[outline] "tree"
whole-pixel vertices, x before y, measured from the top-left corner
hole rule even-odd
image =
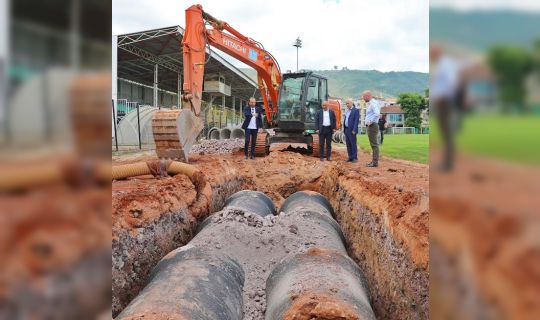
[[[508,111],[512,107],[516,107],[523,112],[525,105],[526,91],[525,80],[533,68],[533,59],[530,53],[525,49],[517,47],[498,46],[492,48],[489,53],[488,60],[491,67],[496,76],[499,87],[499,92],[504,111]]]
[[[410,127],[414,127],[420,129],[422,121],[421,116],[421,111],[427,107],[427,102],[425,98],[421,94],[415,93],[401,93],[398,98],[398,103],[401,107],[401,108],[405,113],[405,126]]]
[[[338,68],[338,66],[336,65],[334,65],[334,70],[337,70]]]

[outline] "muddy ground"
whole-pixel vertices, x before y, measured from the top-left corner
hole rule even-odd
[[[431,175],[430,216],[430,266],[431,270],[430,285],[430,301],[434,319],[538,319],[540,315],[540,237],[540,225],[538,217],[538,196],[540,192],[540,171],[536,168],[520,166],[490,159],[461,155],[453,172],[449,174],[433,171]]]
[[[191,155],[190,162],[205,173],[212,186],[213,194],[210,212],[219,211],[228,196],[240,190],[249,189],[266,193],[278,207],[291,194],[300,190],[318,191],[327,197],[335,208],[336,217],[342,228],[346,239],[349,254],[358,264],[363,271],[369,284],[373,309],[379,319],[428,319],[428,299],[429,262],[428,257],[428,166],[383,157],[379,168],[364,168],[364,164],[370,161],[368,154],[360,154],[359,162],[355,164],[346,163],[346,151],[342,148],[334,148],[333,161],[320,162],[318,158],[290,151],[283,151],[283,146],[277,146],[268,157],[245,161],[241,151],[222,155]],[[113,315],[118,314],[146,283],[150,270],[166,253],[188,242],[193,236],[198,221],[190,213],[190,206],[197,197],[189,179],[182,176],[170,177],[157,180],[151,176],[113,182]],[[113,158],[115,164],[143,161],[154,157],[150,152]]]

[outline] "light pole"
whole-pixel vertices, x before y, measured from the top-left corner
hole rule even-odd
[[[293,45],[294,46],[297,48],[297,73],[299,69],[298,68],[298,56],[299,48],[302,47],[302,42],[300,38],[298,37]]]

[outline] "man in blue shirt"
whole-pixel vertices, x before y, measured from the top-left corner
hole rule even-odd
[[[343,122],[344,126],[344,132],[346,140],[347,151],[348,155],[348,162],[357,163],[357,141],[356,137],[358,129],[359,121],[359,111],[353,104],[352,99],[346,99],[346,105],[347,109],[345,113],[345,118]]]
[[[254,97],[249,98],[249,105],[244,108],[244,116],[245,118],[242,127],[245,131],[245,145],[244,149],[245,155],[245,159],[247,160],[249,155],[252,160],[255,156],[255,147],[257,138],[257,134],[260,128],[262,128],[262,109],[258,106],[256,106],[256,101]]]
[[[378,101],[374,99],[370,91],[365,91],[362,95],[363,100],[366,102],[366,115],[365,120],[368,137],[372,151],[372,161],[365,166],[369,167],[378,167],[379,153],[378,136],[379,130],[378,123],[380,115],[380,106]]]

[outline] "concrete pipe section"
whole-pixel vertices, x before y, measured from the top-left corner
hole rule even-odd
[[[208,133],[208,137],[207,138],[211,140],[219,140],[220,136],[220,132],[218,128],[214,127],[210,129]]]
[[[306,252],[297,255],[280,263],[272,272],[266,283],[267,305],[266,320],[321,319],[341,319],[345,320],[376,319],[368,299],[367,284],[355,262],[343,253],[332,250],[319,248],[312,248]]]
[[[153,270],[148,284],[142,291],[120,314],[116,320],[164,319],[193,320],[197,319],[220,320],[239,320],[243,319],[242,308],[242,293],[244,282],[244,273],[242,267],[234,260],[229,257],[206,253],[204,249],[195,248],[189,244],[171,252],[161,260]]]
[[[244,139],[245,137],[245,131],[241,128],[234,128],[231,132],[231,138],[234,139]]]
[[[261,192],[248,190],[243,190],[236,193],[229,197],[225,202],[224,208],[235,207],[243,209],[250,212],[253,212],[262,217],[269,215],[276,215],[276,209],[272,201],[268,196]]]
[[[237,192],[226,199],[223,210],[230,209],[237,209],[246,211],[257,215],[263,217],[276,214],[276,209],[272,201],[268,196],[261,192],[248,190],[243,190],[238,192]],[[204,220],[197,228],[197,233],[213,221],[217,215],[212,215]]]
[[[335,132],[334,132],[332,136],[332,141],[337,143],[338,141],[338,137],[337,139],[339,132],[339,131]]]
[[[345,238],[340,226],[334,219],[334,211],[331,205],[326,198],[317,192],[309,191],[300,191],[293,194],[286,199],[278,212],[288,215],[300,215],[306,225],[313,224],[318,226],[318,235],[322,238],[318,246],[319,247],[336,250],[346,254],[345,242]]]
[[[333,208],[329,201],[325,197],[319,193],[312,191],[299,191],[289,196],[283,203],[280,209],[280,212],[291,212],[295,210],[308,209],[324,214],[327,214],[331,219],[335,216]]]
[[[221,140],[230,139],[231,135],[231,129],[227,128],[224,128],[219,131],[219,139]]]

